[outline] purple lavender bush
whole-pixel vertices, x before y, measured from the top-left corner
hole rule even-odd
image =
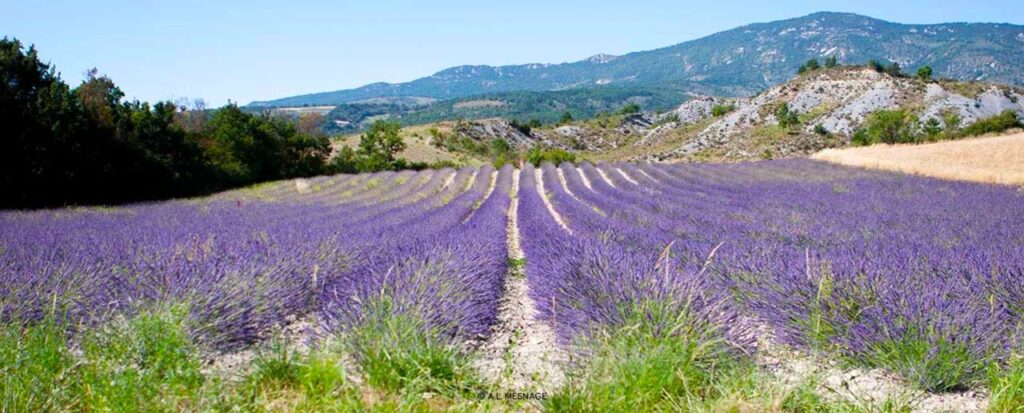
[[[1021,300],[1020,276],[1024,258],[1024,196],[1009,187],[947,181],[834,166],[804,159],[727,165],[583,165],[577,169],[563,164],[560,179],[548,179],[550,167],[544,171],[545,191],[574,234],[560,237],[596,239],[620,249],[617,253],[602,252],[597,255],[615,263],[630,262],[622,253],[648,255],[624,270],[605,263],[597,270],[552,259],[551,273],[538,278],[539,302],[567,287],[551,284],[560,274],[565,279],[593,277],[592,273],[611,272],[629,289],[640,284],[634,270],[657,260],[656,245],[672,245],[670,257],[689,271],[716,250],[701,273],[709,278],[708,289],[728,294],[748,319],[768,325],[781,342],[808,349],[839,352],[858,364],[890,368],[930,391],[952,390],[975,384],[988,364],[1001,362],[1020,346]],[[591,293],[580,288],[558,303],[580,303],[577,318],[601,320],[606,308],[601,302],[583,302],[584,297],[610,298],[606,282]],[[542,234],[557,232],[540,219],[530,230]],[[579,246],[577,256],[586,256]]]
[[[472,319],[465,327],[467,334],[483,334],[496,311],[495,263],[505,263],[501,250],[495,255],[493,246],[504,238],[501,190],[474,214],[474,204],[490,183],[490,170],[404,172],[315,178],[305,181],[289,181],[221,194],[210,198],[112,208],[0,213],[0,321],[30,323],[51,315],[70,328],[101,323],[116,314],[132,314],[151,306],[182,303],[188,306],[191,332],[202,344],[225,350],[253,342],[269,329],[335,305],[321,300],[337,291],[339,283],[395,257],[408,267],[396,266],[395,276],[424,277],[454,276],[492,278],[491,282],[474,282],[484,291],[468,300],[457,320]],[[490,249],[471,249],[449,243],[444,251],[414,252],[427,239],[457,229],[463,237],[493,237]],[[418,269],[445,267],[444,273],[431,275]],[[367,284],[358,288],[374,289],[368,276]],[[439,318],[451,315],[434,311]]]

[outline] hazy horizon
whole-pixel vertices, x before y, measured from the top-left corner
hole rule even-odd
[[[617,4],[598,7],[582,2],[543,3],[535,0],[499,5],[455,1],[428,5],[405,1],[388,4],[330,4],[326,2],[225,2],[212,5],[193,0],[167,3],[105,1],[82,6],[70,1],[36,2],[15,0],[0,17],[0,35],[17,38],[27,45],[35,45],[45,61],[51,62],[69,83],[77,84],[86,70],[95,67],[112,78],[129,97],[153,102],[183,97],[202,98],[215,107],[231,100],[240,103],[356,87],[375,82],[402,82],[429,75],[448,67],[466,64],[495,65],[576,61],[598,53],[620,54],[668,46],[747,24],[798,17],[821,11],[850,12],[899,23],[918,24],[961,22],[1024,23],[1024,3],[1005,1],[976,2],[969,8],[952,1],[885,2],[872,0],[850,5],[836,1],[802,1],[768,5],[738,1],[703,3],[681,7],[662,0],[641,5]]]

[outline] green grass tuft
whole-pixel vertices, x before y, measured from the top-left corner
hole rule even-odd
[[[371,386],[388,391],[400,391],[411,394],[429,392],[451,397],[473,394],[473,390],[480,387],[480,381],[474,374],[470,365],[472,359],[455,344],[442,337],[438,330],[411,316],[398,313],[385,297],[376,303],[368,305],[368,312],[362,324],[353,329],[348,336],[350,347],[367,381]]]
[[[120,318],[101,328],[91,330],[84,334],[80,343],[82,355],[78,372],[81,383],[82,406],[91,411],[176,410],[193,410],[203,400],[202,391],[218,386],[215,382],[208,383],[201,373],[201,364],[195,348],[188,335],[185,323],[187,312],[183,306],[169,309],[142,313],[132,318]]]
[[[1024,358],[1018,357],[1009,362],[1007,366],[992,365],[989,370],[989,388],[990,392],[989,411],[993,413],[1015,413],[1024,412]]]
[[[347,383],[340,354],[337,350],[327,347],[313,350],[306,354],[301,354],[288,347],[283,340],[273,339],[267,348],[261,350],[252,365],[252,370],[237,393],[244,395],[244,400],[240,400],[237,404],[250,411],[270,410],[281,410],[299,412],[339,411],[358,411],[367,410],[356,388]]]
[[[580,376],[571,376],[568,383],[547,402],[549,411],[678,411],[722,396],[718,383],[742,367],[744,363],[720,336],[716,327],[693,316],[686,307],[667,303],[652,302],[641,304],[628,314],[625,322],[613,329],[596,332],[585,346],[590,352],[589,359]]]
[[[51,317],[35,325],[24,327],[12,323],[0,327],[0,411],[8,412],[23,411],[51,411],[75,403],[78,384],[72,368],[74,364],[66,345],[65,332]]]
[[[978,360],[965,345],[940,340],[935,343],[929,342],[927,334],[911,332],[898,339],[873,345],[870,353],[857,357],[871,367],[881,367],[893,371],[920,388],[930,392],[943,392],[964,390],[979,382],[984,378],[985,368],[984,360]]]

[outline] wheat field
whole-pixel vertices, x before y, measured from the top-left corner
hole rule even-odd
[[[852,166],[889,170],[947,179],[961,180],[1014,185],[1024,185],[1024,132],[1010,135],[988,137],[914,145],[890,145],[882,144],[866,147],[824,150],[814,155],[815,159]]]

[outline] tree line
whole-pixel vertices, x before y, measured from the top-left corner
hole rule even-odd
[[[5,189],[0,204],[2,208],[25,208],[88,204],[107,204],[198,195],[262,181],[314,175],[330,171],[330,142],[317,123],[279,119],[263,114],[246,114],[233,103],[214,111],[198,107],[185,108],[170,102],[150,103],[124,100],[124,94],[111,79],[91,69],[80,84],[73,87],[64,82],[52,65],[41,61],[35,47],[24,47],[17,39],[3,38],[0,42],[0,122],[4,129],[0,142],[0,184]]]

